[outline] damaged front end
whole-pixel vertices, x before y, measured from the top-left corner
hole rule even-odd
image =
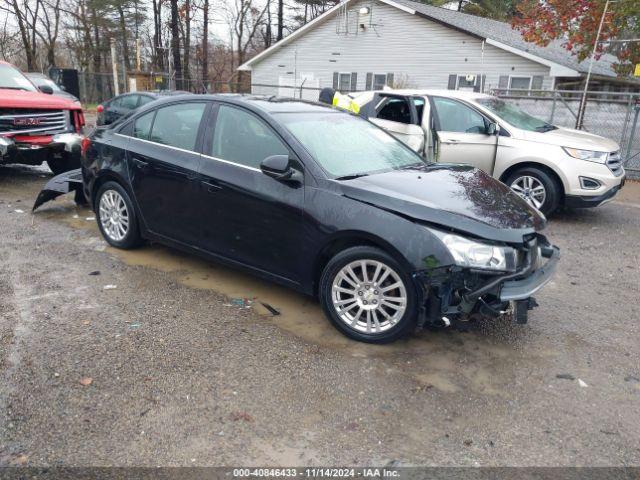
[[[457,257],[455,265],[435,267],[416,272],[415,278],[423,293],[424,303],[419,321],[421,327],[426,324],[447,326],[463,323],[475,318],[495,318],[505,316],[511,316],[515,322],[522,324],[527,323],[528,311],[538,305],[532,296],[552,279],[560,256],[559,249],[549,243],[545,236],[537,233],[526,236],[522,244],[498,247],[509,254],[493,262],[504,261],[497,270],[468,267]]]

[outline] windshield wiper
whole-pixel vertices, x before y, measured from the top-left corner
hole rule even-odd
[[[545,124],[547,125],[540,126],[535,128],[536,131],[542,133],[544,133],[559,128],[555,126],[550,124]]]
[[[356,173],[354,174],[346,175],[344,176],[336,177],[335,180],[350,180],[362,177],[369,175],[368,173]]]

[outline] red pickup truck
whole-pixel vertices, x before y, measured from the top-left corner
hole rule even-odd
[[[80,155],[84,117],[80,103],[75,101],[51,95],[52,91],[48,86],[39,89],[16,68],[8,63],[0,61],[0,164],[15,163],[38,165],[46,161],[52,171],[57,174],[80,167]]]

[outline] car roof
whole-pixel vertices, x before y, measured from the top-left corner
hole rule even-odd
[[[179,94],[177,95],[165,96],[152,103],[144,106],[143,110],[154,108],[164,103],[171,103],[177,100],[214,100],[241,105],[271,114],[276,113],[302,113],[323,112],[325,113],[341,111],[329,106],[321,103],[283,97],[246,94]]]
[[[46,78],[50,78],[48,76],[43,73],[39,72],[23,72],[29,77]]]
[[[483,98],[492,98],[492,96],[490,95],[478,92],[456,90],[440,89],[397,89],[399,90],[392,89],[376,91],[382,93],[405,95],[417,95],[421,96],[425,95],[430,96],[440,96],[460,99],[467,100],[471,100]]]

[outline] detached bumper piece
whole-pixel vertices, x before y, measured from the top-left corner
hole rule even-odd
[[[38,195],[31,211],[35,211],[39,206],[64,194],[75,192],[75,200],[77,204],[86,204],[86,199],[84,198],[83,185],[83,178],[81,169],[75,169],[56,176],[50,179]]]
[[[546,285],[553,277],[560,257],[560,252],[558,248],[550,244],[544,236],[538,235],[525,243],[521,250],[522,258],[520,266],[517,271],[510,273],[501,273],[492,275],[486,272],[447,269],[437,272],[424,272],[420,277],[427,299],[421,323],[443,324],[465,322],[475,317],[498,317],[510,314],[517,323],[526,323],[529,310],[537,306],[533,295]]]

